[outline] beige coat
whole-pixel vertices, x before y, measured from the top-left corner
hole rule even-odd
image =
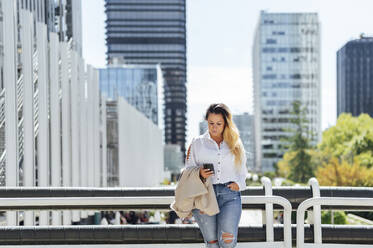
[[[175,211],[180,218],[183,218],[191,216],[191,211],[196,208],[209,215],[214,215],[219,213],[219,209],[214,190],[210,178],[208,178],[205,183],[200,179],[199,172],[199,167],[192,166],[187,168],[183,171],[176,188],[175,193],[175,201],[171,204],[171,208]]]

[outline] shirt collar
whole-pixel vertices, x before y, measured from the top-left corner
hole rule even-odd
[[[203,134],[203,138],[210,140],[215,143],[216,143],[216,141],[212,139],[208,130]],[[221,145],[225,143],[224,140],[221,142]]]

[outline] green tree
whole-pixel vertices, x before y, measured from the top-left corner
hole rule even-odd
[[[373,168],[369,168],[360,164],[357,158],[352,164],[345,160],[340,160],[334,157],[328,163],[324,163],[323,165],[318,167],[316,171],[316,176],[321,186],[364,186],[369,187],[373,186]]]
[[[334,214],[334,219],[333,223],[336,224],[342,224],[340,225],[347,224],[347,216],[344,211],[334,211],[333,216]],[[321,220],[322,224],[330,224],[332,223],[331,220],[332,218],[331,211],[323,211],[322,214]]]
[[[309,130],[309,122],[306,117],[307,111],[307,107],[302,107],[300,101],[294,101],[292,104],[292,108],[291,115],[294,117],[290,120],[294,128],[288,130],[293,134],[289,137],[282,139],[289,145],[285,146],[288,150],[284,155],[282,160],[278,164],[279,172],[280,176],[282,172],[285,176],[289,179],[296,182],[306,183],[308,179],[314,176],[314,167],[311,155],[313,151],[313,148],[311,144],[311,140],[314,134]]]
[[[347,161],[352,165],[356,159],[360,164],[369,168],[373,166],[373,120],[368,114],[362,114],[358,117],[353,117],[349,114],[343,114],[340,115],[335,126],[334,126],[323,132],[322,142],[317,146],[320,153],[321,163],[330,161],[334,157]]]

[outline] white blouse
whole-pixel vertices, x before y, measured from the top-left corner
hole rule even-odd
[[[228,146],[224,141],[220,144],[220,149],[216,142],[211,138],[208,130],[206,133],[197,137],[193,139],[192,143],[189,148],[185,164],[186,164],[186,168],[193,166],[201,166],[205,163],[213,163],[215,172],[211,177],[213,184],[226,183],[232,181],[237,183],[240,191],[246,189],[246,183],[245,181],[247,173],[246,162],[246,158],[245,153],[241,164],[239,168],[235,164],[235,157],[231,152]]]

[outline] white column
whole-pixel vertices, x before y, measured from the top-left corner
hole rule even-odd
[[[94,153],[95,159],[94,157],[95,163],[94,161],[95,167],[95,179],[94,186],[97,187],[101,187],[101,180],[102,176],[101,172],[102,170],[102,166],[100,162],[100,98],[98,82],[98,70],[94,69],[93,70],[93,79],[92,83],[93,95],[93,100],[94,106],[93,104],[94,118]]]
[[[59,39],[57,33],[50,33],[50,51],[49,55],[50,65],[50,120],[51,126],[50,130],[51,134],[51,138],[50,142],[51,146],[51,185],[54,187],[60,187],[61,185],[61,127],[60,123],[61,119],[60,96],[59,77]],[[52,226],[61,225],[61,211],[52,211]]]
[[[106,122],[107,124],[106,111],[106,98],[107,97],[103,96],[101,98],[101,124],[102,144],[102,187],[107,187],[107,127]]]
[[[93,78],[93,69],[89,64],[87,67],[87,90],[88,94],[87,105],[87,140],[88,144],[87,149],[87,166],[88,186],[93,188],[94,184],[95,173],[94,154],[94,112],[93,107],[94,109],[93,93],[94,91],[92,86]],[[88,211],[88,215],[92,216],[95,213],[92,211]]]
[[[18,186],[18,153],[17,146],[18,134],[17,130],[18,120],[17,106],[16,89],[17,76],[16,69],[16,45],[17,41],[16,34],[17,36],[16,27],[16,1],[2,1],[3,19],[3,33],[7,35],[3,35],[4,61],[4,76],[5,98],[5,133],[6,155],[6,186]],[[16,211],[7,211],[7,225],[12,226],[17,225]]]
[[[54,187],[60,187],[61,185],[61,127],[60,123],[61,119],[60,96],[59,77],[59,39],[57,33],[50,33],[50,51],[49,55],[50,65],[50,120],[51,126],[50,130],[51,134],[51,142],[50,140],[51,148],[51,185]],[[61,225],[61,211],[52,211],[52,226]]]
[[[47,28],[45,24],[38,22],[36,27],[37,29],[37,41],[38,61],[39,65],[38,76],[39,100],[39,112],[38,121],[39,125],[38,142],[38,186],[45,187],[49,186],[49,155],[50,149],[49,142],[49,138],[48,101],[49,94],[48,89],[48,74],[47,51]],[[40,211],[39,221],[39,225],[48,225],[49,215],[48,217],[49,211]]]
[[[79,159],[80,154],[79,135],[79,117],[78,112],[79,108],[78,93],[79,95],[78,68],[79,64],[78,63],[78,56],[77,52],[73,51],[71,53],[71,83],[70,87],[71,91],[71,150],[72,164],[71,162],[72,168],[72,187],[79,187],[79,181],[80,163]],[[79,211],[72,211],[72,222],[78,222],[80,219]]]
[[[94,157],[95,163],[95,179],[94,186],[97,187],[101,187],[102,185],[101,181],[102,177],[102,165],[100,159],[100,105],[99,82],[98,70],[97,69],[93,69],[93,90],[94,90],[93,94],[94,100],[93,98],[94,103],[93,107],[94,115],[94,153],[95,159]],[[94,211],[97,213],[100,211]]]
[[[80,80],[79,84],[80,90],[79,89],[80,109],[80,148],[81,152],[80,157],[80,165],[81,163],[80,170],[81,168],[80,174],[80,178],[81,186],[86,187],[88,186],[88,178],[87,173],[88,175],[87,164],[87,151],[88,147],[87,136],[87,129],[88,131],[87,124],[88,126],[87,117],[87,109],[86,86],[86,82],[85,63],[82,58],[79,67]],[[81,218],[86,219],[88,215],[87,211],[81,211]]]
[[[35,148],[34,139],[35,141],[34,130],[34,103],[33,70],[33,17],[31,12],[21,9],[20,13],[21,23],[21,38],[22,54],[21,59],[24,84],[23,119],[24,117],[24,148],[23,171],[23,186],[34,186],[35,176],[34,174],[35,170],[35,156],[34,152]],[[24,226],[34,225],[34,217],[32,211],[25,211],[24,220]]]
[[[70,130],[71,126],[70,117],[70,90],[68,70],[68,65],[69,61],[68,54],[69,51],[67,43],[61,41],[60,46],[61,50],[61,77],[62,99],[62,161],[62,184],[65,188],[71,186],[71,134]],[[71,211],[65,210],[63,213],[63,225],[71,225]]]

